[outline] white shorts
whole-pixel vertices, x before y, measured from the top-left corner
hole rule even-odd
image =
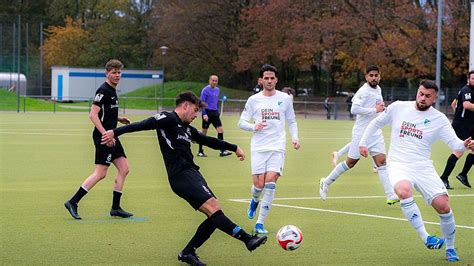
[[[251,152],[251,167],[252,175],[261,174],[265,173],[270,171],[279,173],[280,177],[282,174],[284,165],[285,153],[276,151],[266,151],[264,152]]]
[[[383,137],[380,133],[378,136],[371,137],[367,144],[367,147],[369,151],[370,156],[372,157],[378,154],[385,154],[385,145]],[[361,135],[353,135],[353,136],[349,150],[348,155],[349,158],[356,159],[360,159],[361,156],[359,152],[359,144],[362,137]]]
[[[412,163],[397,163],[389,162],[387,165],[387,169],[390,181],[393,187],[394,185],[403,180],[409,181],[416,190],[420,192],[427,204],[431,205],[433,199],[441,195],[449,195],[442,181],[436,171],[431,160],[428,161]]]

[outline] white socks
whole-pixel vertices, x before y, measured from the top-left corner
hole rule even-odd
[[[336,165],[336,166],[332,171],[325,179],[324,183],[328,186],[333,183],[336,179],[346,171],[350,169],[347,165],[345,161]]]
[[[260,207],[257,223],[264,224],[266,218],[271,208],[271,206],[275,193],[276,183],[274,182],[267,182],[269,183],[265,183],[263,194],[264,194],[261,202]]]
[[[439,214],[440,220],[440,226],[444,236],[446,240],[446,249],[454,249],[455,231],[455,223],[454,216],[452,210],[449,211],[451,212],[444,214]]]
[[[350,142],[347,144],[338,151],[337,150],[337,154],[338,158],[341,158],[344,154],[348,153],[348,152],[350,148],[351,142]]]
[[[416,229],[419,235],[423,242],[424,243],[426,243],[427,238],[429,235],[426,230],[422,218],[421,213],[418,207],[413,198],[414,197],[410,197],[410,198],[400,200],[401,209],[405,216],[407,220],[411,223],[412,227]]]
[[[253,185],[252,185],[251,189],[251,193],[252,197],[255,202],[259,202],[259,199],[262,192],[263,188],[258,188]]]
[[[395,194],[392,186],[389,179],[386,167],[386,165],[384,165],[378,167],[378,173],[381,184],[382,183],[384,190],[384,192],[388,200],[393,200],[398,198]]]

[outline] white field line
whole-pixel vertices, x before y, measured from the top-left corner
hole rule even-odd
[[[272,206],[287,208],[297,209],[311,211],[323,212],[341,214],[348,215],[365,217],[381,219],[393,220],[406,222],[407,220],[405,218],[401,218],[386,216],[361,213],[342,211],[326,209],[306,207],[290,205],[282,204],[277,204],[273,203]],[[371,198],[385,198],[385,196],[367,196],[365,197],[328,197],[328,199],[345,199],[352,198],[350,199]],[[321,199],[318,197],[308,197],[306,198],[276,198],[273,200],[294,200],[317,199]],[[236,202],[245,203],[249,203],[249,199],[228,199],[229,201]],[[460,228],[474,230],[473,226],[460,225],[456,225],[457,228]],[[466,196],[467,197],[474,196],[474,194],[467,194],[463,195],[450,195],[450,197],[462,197]],[[436,222],[424,221],[425,224],[440,225]],[[420,197],[422,196],[416,195]]]
[[[328,197],[328,199],[371,199],[380,198],[384,198],[387,196],[340,196],[338,197]],[[274,200],[307,200],[320,199],[320,197],[299,197],[295,198],[274,198]],[[467,194],[451,195],[450,193],[449,197],[474,197],[474,194]],[[417,197],[421,198],[421,195],[415,195],[412,197]],[[232,199],[235,200],[247,200],[248,202],[248,199]]]

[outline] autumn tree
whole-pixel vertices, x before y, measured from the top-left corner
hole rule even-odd
[[[90,34],[82,28],[79,21],[75,21],[68,16],[65,20],[65,26],[52,26],[48,27],[46,34],[47,37],[44,43],[43,49],[44,51],[44,59],[47,66],[60,65],[83,66],[88,65],[88,61],[86,56],[88,47],[90,40]]]
[[[213,0],[205,1],[176,0],[172,1],[162,1],[154,16],[159,18],[154,26],[156,34],[151,35],[151,41],[155,48],[155,61],[158,65],[161,61],[159,47],[165,45],[171,48],[167,56],[167,66],[171,77],[188,80],[197,80],[206,81],[211,73],[219,75],[223,84],[228,83],[230,79],[234,78],[235,71],[232,64],[235,53],[233,43],[239,28],[238,24],[241,7],[240,1],[229,1]]]

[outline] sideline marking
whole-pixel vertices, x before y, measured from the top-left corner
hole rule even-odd
[[[306,207],[290,205],[282,204],[272,204],[272,206],[304,210],[313,211],[333,213],[365,217],[383,219],[401,221],[405,222],[408,221],[404,218],[386,216],[369,214],[352,212],[334,210],[317,208]],[[229,201],[243,203],[249,203],[249,199],[228,199]],[[474,230],[473,226],[460,225],[456,224],[456,228],[460,228]],[[440,225],[439,223],[434,222],[424,221],[425,224]],[[314,198],[297,198],[300,199],[319,199],[319,196]],[[367,196],[370,197],[381,197],[385,198],[385,196]],[[350,197],[353,199],[362,198],[360,197]],[[462,195],[451,195],[454,196],[464,196]],[[468,196],[473,196],[473,194],[468,194]],[[280,201],[285,198],[279,198]],[[288,198],[291,199],[298,199],[296,198]],[[348,197],[341,197],[344,198],[350,198]],[[332,197],[334,199],[338,197]],[[420,195],[416,195],[420,197]]]

